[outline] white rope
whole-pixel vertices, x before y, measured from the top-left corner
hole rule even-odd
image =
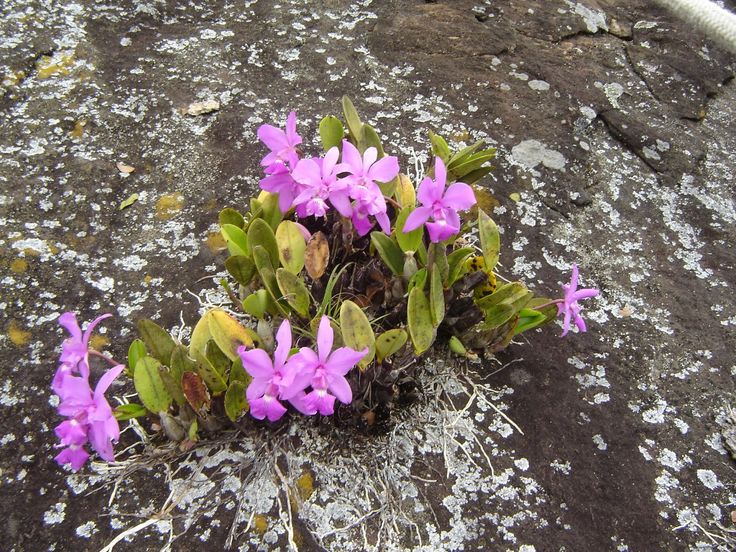
[[[660,5],[668,9],[680,18],[696,27],[721,46],[736,54],[736,14],[718,6],[714,2],[707,0],[654,0]]]

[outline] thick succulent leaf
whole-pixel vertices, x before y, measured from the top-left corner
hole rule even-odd
[[[197,373],[205,383],[209,391],[213,395],[219,395],[225,391],[227,387],[226,381],[212,365],[208,359],[204,358],[199,361],[197,368]],[[187,372],[183,375],[182,382],[189,376],[190,372]]]
[[[404,253],[412,252],[416,252],[419,248],[422,242],[424,226],[421,226],[408,233],[403,232],[404,225],[408,217],[414,209],[411,207],[405,207],[400,212],[396,220],[395,231],[396,240],[399,246]]]
[[[381,258],[394,275],[399,276],[403,275],[404,257],[401,249],[394,240],[382,232],[375,231],[371,233],[371,242],[378,252]]]
[[[307,272],[312,279],[316,280],[322,277],[327,267],[329,259],[329,248],[327,240],[325,236],[322,232],[316,232],[312,236],[307,244],[305,254],[305,264]]]
[[[161,363],[153,357],[147,356],[137,362],[133,378],[136,391],[141,401],[148,410],[154,413],[163,411],[167,411],[172,401],[172,397],[165,387],[160,374],[159,370]]]
[[[494,306],[502,303],[509,304],[513,304],[526,297],[530,293],[522,283],[518,282],[511,282],[498,288],[495,292],[476,301],[477,306],[484,311]],[[521,305],[519,309],[525,306]]]
[[[278,255],[281,265],[291,273],[298,275],[304,266],[305,260],[306,242],[304,237],[295,223],[287,220],[280,223],[276,230],[275,234],[278,250]]]
[[[176,345],[176,343],[168,332],[152,321],[147,319],[140,319],[136,325],[138,330],[149,354],[163,364],[167,364],[171,358],[171,354]]]
[[[262,246],[268,254],[272,265],[275,268],[279,266],[279,256],[278,245],[273,231],[267,222],[262,219],[255,219],[249,225],[247,234],[248,242],[251,251],[258,246]]]
[[[500,236],[498,228],[495,223],[483,210],[478,209],[478,225],[480,242],[485,262],[485,270],[492,271],[495,267],[499,259],[500,247]]]
[[[407,287],[407,291],[409,292],[416,287],[417,288],[423,291],[425,287],[428,273],[426,268],[421,268],[411,277],[408,283]]]
[[[447,283],[449,276],[449,265],[445,245],[438,243],[431,243],[430,248],[429,255],[432,260],[431,264],[438,266],[443,283]]]
[[[490,329],[499,327],[513,318],[517,314],[518,310],[513,305],[506,303],[500,303],[491,307],[484,311],[486,315],[482,326],[487,329]]]
[[[130,374],[133,374],[138,360],[146,356],[147,352],[146,347],[143,341],[139,339],[135,339],[131,344],[128,351],[128,369]]]
[[[232,224],[227,223],[221,226],[221,233],[226,242],[229,251],[231,255],[238,255],[249,256],[249,249],[247,236],[243,229]]]
[[[369,350],[367,355],[360,361],[358,365],[361,369],[365,369],[375,356],[375,336],[371,324],[363,310],[356,304],[351,301],[347,300],[342,303],[340,311],[340,328],[343,340],[346,346],[360,352],[367,346]]]
[[[363,124],[362,129],[362,141],[365,150],[369,147],[375,147],[377,151],[377,159],[384,158],[385,154],[380,138],[374,128],[367,124]],[[389,197],[393,194],[393,190],[390,195],[384,192],[384,195],[388,195]]]
[[[456,166],[464,161],[478,150],[485,144],[485,140],[479,140],[473,144],[462,149],[456,152],[452,155],[448,161],[447,166],[447,170],[451,170]]]
[[[172,353],[171,359],[169,365],[171,369],[171,373],[176,382],[180,383],[183,375],[186,371],[193,372],[197,372],[197,365],[195,361],[190,358],[187,348],[182,345],[177,345],[177,346]]]
[[[458,180],[465,182],[464,176],[476,170],[481,168],[483,164],[495,158],[496,153],[496,149],[487,149],[468,156],[461,161],[453,165],[449,170],[456,176]]]
[[[185,399],[182,390],[180,381],[176,381],[175,376],[172,370],[165,366],[159,366],[159,374],[166,390],[177,404],[182,405],[185,403]]]
[[[142,405],[134,403],[128,403],[120,405],[114,409],[113,413],[116,420],[120,421],[124,421],[145,416],[148,414],[148,410]]]
[[[399,174],[397,185],[394,196],[398,202],[403,208],[410,207],[415,207],[416,201],[416,191],[413,184],[409,178],[409,177],[403,174]]]
[[[240,359],[233,361],[229,374],[229,379],[228,381],[230,384],[235,381],[239,381],[243,383],[246,387],[252,380],[252,378],[245,370],[242,363],[242,359],[238,358]]]
[[[474,249],[470,247],[464,247],[452,251],[447,257],[449,269],[448,282],[448,286],[453,284],[468,272],[465,262],[474,253]]]
[[[381,362],[400,350],[404,345],[409,337],[404,329],[395,328],[387,331],[380,334],[376,339],[375,345],[376,349],[376,355],[378,362]]]
[[[438,265],[434,264],[432,268],[432,271],[430,279],[430,293],[429,298],[431,318],[434,326],[437,328],[444,318],[445,312],[444,294],[441,275]]]
[[[217,309],[209,311],[208,321],[210,334],[221,351],[232,361],[238,358],[237,350],[242,344],[251,349],[255,346],[254,339],[254,333],[246,329],[235,319],[223,310]]]
[[[527,308],[522,308],[519,312],[519,317],[516,325],[514,329],[514,335],[516,335],[539,326],[546,321],[546,316],[541,312]]]
[[[357,147],[362,138],[362,130],[363,124],[352,102],[348,96],[342,96],[342,104],[343,112],[350,136],[349,137],[351,142]]]
[[[445,140],[440,136],[429,130],[429,135],[431,144],[432,154],[436,157],[440,158],[447,165],[451,154],[449,146]]]
[[[429,301],[427,297],[421,289],[415,286],[409,294],[407,312],[408,328],[416,354],[419,355],[427,350],[433,344],[435,337],[435,328],[432,322]]]
[[[229,370],[233,361],[217,346],[216,342],[212,339],[207,343],[205,355],[207,359],[210,363],[225,380],[227,380]]]
[[[538,311],[545,315],[545,323],[554,320],[558,315],[558,305],[554,303],[552,299],[543,297],[534,297],[526,304],[526,308],[533,309]]]
[[[248,411],[248,403],[245,394],[245,385],[240,381],[233,381],[228,387],[224,400],[224,406],[226,414],[231,421],[234,422],[244,413]]]
[[[262,191],[261,191],[257,199],[259,201],[261,208],[260,218],[264,220],[272,230],[273,232],[276,228],[283,218],[283,215],[278,204],[278,194]]]
[[[468,352],[461,340],[455,336],[451,336],[449,340],[449,347],[452,352],[458,355],[465,357],[468,355]]]
[[[246,287],[251,281],[256,271],[255,265],[251,259],[242,255],[232,255],[225,262],[225,266],[228,271],[239,284]]]
[[[275,271],[268,254],[262,246],[257,246],[253,248],[253,257],[260,278],[265,288],[271,296],[272,304],[286,316],[287,312],[281,306],[278,301],[281,297],[281,293],[278,287]]]
[[[331,147],[340,147],[344,134],[344,129],[342,123],[337,117],[331,116],[325,116],[319,124],[319,132],[324,151],[328,151]]]
[[[245,222],[244,217],[236,210],[232,208],[224,208],[219,214],[219,222],[221,226],[226,224],[230,224],[240,228],[244,228]]]
[[[260,289],[244,298],[242,304],[243,309],[245,312],[258,319],[263,319],[268,309],[269,305],[272,301],[268,293],[265,289]]]
[[[309,317],[310,296],[305,284],[301,278],[283,268],[279,268],[276,272],[276,277],[278,285],[283,297],[292,308],[300,315],[305,318]]]

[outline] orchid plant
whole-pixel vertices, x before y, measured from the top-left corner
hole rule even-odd
[[[454,152],[440,136],[430,133],[433,161],[430,171],[416,186],[400,169],[398,158],[386,154],[376,131],[361,120],[349,98],[343,98],[344,123],[335,116],[325,117],[318,126],[324,154],[307,158],[294,111],[288,114],[285,129],[263,124],[256,134],[269,150],[260,162],[264,170],[259,196],[251,198],[246,214],[229,207],[220,212],[220,226],[229,254],[224,266],[237,284],[222,280],[233,307],[207,310],[194,328],[188,345],[182,344],[150,319],[137,323],[141,338],[132,341],[125,366],[89,349],[90,333],[106,315],[94,320],[83,334],[71,312],[58,320],[72,335],[64,344],[52,390],[59,396],[59,414],[68,418],[55,429],[63,449],[56,460],[77,470],[88,460],[87,443],[106,461],[113,460],[112,443],[119,438],[118,420],[143,417],[153,419],[169,439],[190,447],[200,434],[256,421],[279,422],[290,409],[304,416],[338,416],[344,420],[380,420],[389,416],[392,407],[405,399],[407,385],[421,367],[421,357],[437,343],[446,343],[454,353],[473,358],[477,349],[493,353],[507,347],[515,336],[563,317],[563,337],[573,321],[579,331],[586,331],[578,301],[598,295],[597,289],[578,289],[578,268],[573,264],[571,282],[563,287],[563,298],[538,297],[521,282],[498,283],[499,231],[490,216],[477,207],[474,185],[488,173],[496,151],[480,142]],[[140,403],[125,403],[113,410],[103,394],[124,371],[133,381]],[[91,390],[89,355],[103,356],[112,365]]]

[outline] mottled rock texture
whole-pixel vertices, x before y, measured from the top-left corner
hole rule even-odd
[[[160,511],[159,520],[116,547],[123,550],[177,549],[221,549],[229,540],[240,550],[288,548],[288,501],[294,502],[291,539],[304,550],[631,550],[732,550],[735,508],[732,409],[735,405],[736,235],[733,59],[664,11],[643,0],[305,1],[294,0],[63,2],[5,0],[0,8],[0,246],[2,335],[0,339],[0,513],[5,527],[4,547],[15,550],[95,550]],[[503,274],[523,279],[540,292],[553,293],[576,260],[587,285],[603,292],[585,311],[591,332],[561,341],[550,327],[505,352],[499,363],[487,362],[461,377],[456,359],[428,362],[424,398],[397,415],[391,432],[375,437],[299,420],[275,429],[253,429],[233,442],[210,445],[165,466],[160,460],[108,486],[126,467],[68,475],[53,463],[55,415],[48,388],[62,334],[53,321],[65,309],[79,310],[86,321],[105,310],[117,315],[96,343],[123,357],[137,317],[154,317],[168,328],[195,323],[199,301],[222,300],[210,278],[223,271],[214,222],[221,207],[240,206],[257,185],[261,154],[254,131],[261,122],[282,122],[289,109],[299,110],[300,130],[317,154],[316,125],[323,114],[336,113],[341,94],[348,94],[412,175],[415,151],[425,163],[429,128],[459,143],[484,138],[499,148],[497,167],[484,184],[499,203],[493,215],[503,229]],[[191,118],[180,112],[194,101],[219,100],[220,110]],[[144,453],[139,437],[128,429],[120,446]],[[135,192],[140,200],[121,212],[119,204]],[[521,436],[491,403],[524,430]],[[116,169],[118,161],[135,168],[129,175]]]

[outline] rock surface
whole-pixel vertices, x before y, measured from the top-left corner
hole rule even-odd
[[[736,211],[733,59],[665,12],[642,0],[452,1],[241,0],[237,2],[58,2],[6,0],[0,9],[0,118],[0,241],[2,336],[0,340],[0,406],[5,425],[0,438],[0,512],[12,550],[97,550],[130,528],[145,524],[115,547],[120,550],[193,549],[286,549],[291,539],[303,550],[731,550],[734,546],[734,428]],[[348,94],[409,171],[426,160],[429,128],[458,143],[484,138],[499,148],[498,165],[485,184],[499,203],[493,215],[504,231],[502,259],[505,275],[550,293],[567,278],[571,261],[579,263],[585,283],[603,291],[585,313],[591,331],[560,341],[554,327],[539,332],[492,363],[458,368],[455,360],[434,359],[427,367],[424,399],[398,415],[391,433],[371,438],[300,421],[207,446],[176,460],[172,452],[130,474],[128,462],[69,475],[52,462],[56,419],[48,387],[62,335],[54,321],[63,310],[79,310],[84,321],[109,310],[117,315],[95,342],[123,358],[136,317],[153,317],[169,328],[195,323],[200,302],[223,301],[211,279],[223,270],[215,217],[224,206],[240,206],[257,185],[261,154],[254,131],[261,122],[282,123],[289,109],[298,109],[300,130],[317,153],[316,126],[322,115],[337,112],[341,94]],[[120,447],[144,454],[140,436],[127,429]],[[194,116],[183,113],[195,102],[214,107]],[[118,206],[136,192],[139,199],[123,211]]]

